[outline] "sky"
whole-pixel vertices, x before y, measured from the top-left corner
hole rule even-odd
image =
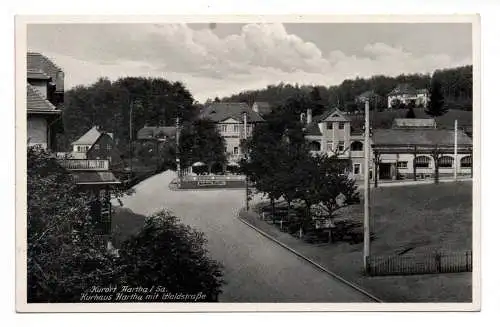
[[[203,102],[208,98],[222,97],[248,90],[263,88],[270,84],[291,83],[322,85],[338,85],[345,79],[378,75],[396,76],[403,73],[430,73],[434,70],[472,64],[472,23],[307,23],[235,24],[231,23],[183,24],[123,24],[28,24],[27,42],[28,50],[42,53],[51,59],[65,71],[65,85],[67,89],[79,84],[88,85],[105,76],[112,80],[127,76],[163,77],[169,80],[183,82],[197,100]]]

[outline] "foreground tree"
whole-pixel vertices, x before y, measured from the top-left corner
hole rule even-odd
[[[141,231],[123,243],[120,252],[120,261],[124,268],[123,282],[131,286],[151,288],[160,285],[172,294],[178,293],[194,295],[200,294],[199,301],[216,301],[223,284],[221,265],[217,262],[209,258],[205,245],[206,241],[202,233],[180,223],[178,218],[165,211],[161,211],[147,218]],[[193,302],[193,298],[188,298],[182,300]]]
[[[93,285],[110,285],[120,268],[115,263],[115,258],[106,251],[103,240],[99,236],[98,222],[92,219],[89,210],[90,198],[78,191],[71,177],[63,168],[59,166],[56,160],[40,148],[28,148],[27,157],[27,294],[28,302],[79,302],[81,294],[89,287]]]
[[[434,117],[438,117],[443,115],[449,110],[444,106],[445,102],[440,81],[436,78],[433,78],[431,82],[430,98],[425,111],[427,115]]]

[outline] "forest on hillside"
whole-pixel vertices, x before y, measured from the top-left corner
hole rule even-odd
[[[341,110],[354,111],[362,104],[356,103],[356,97],[367,91],[372,91],[380,97],[375,106],[379,111],[383,111],[387,106],[386,96],[399,84],[407,83],[418,89],[430,89],[431,79],[437,79],[441,84],[446,108],[451,109],[472,111],[473,74],[471,65],[449,69],[436,70],[433,74],[403,74],[396,77],[391,77],[379,75],[368,78],[360,78],[344,80],[340,85],[333,86],[288,84],[282,83],[268,86],[264,89],[243,91],[237,94],[221,98],[220,101],[231,101],[252,103],[256,101],[269,102],[273,108],[286,102],[288,98],[299,96],[309,96],[313,90],[321,99],[324,105],[328,107],[338,106]]]
[[[189,121],[196,115],[198,107],[188,89],[181,82],[172,82],[165,79],[159,78],[125,77],[112,82],[108,79],[102,78],[90,86],[76,86],[65,93],[65,108],[63,112],[64,132],[58,139],[58,147],[60,151],[67,151],[71,142],[75,141],[93,126],[97,125],[107,132],[112,132],[120,150],[126,149],[130,135],[130,119],[132,119],[132,134],[134,139],[138,130],[146,125],[174,125],[177,115],[184,121]]]

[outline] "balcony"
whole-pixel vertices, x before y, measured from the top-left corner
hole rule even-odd
[[[109,160],[101,160],[79,159],[63,159],[59,161],[60,165],[65,168],[69,170],[90,171],[105,171],[109,170]]]

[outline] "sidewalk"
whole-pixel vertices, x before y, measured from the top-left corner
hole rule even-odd
[[[417,275],[405,276],[370,277],[363,275],[362,250],[363,244],[350,245],[346,243],[332,244],[309,244],[287,233],[282,232],[274,226],[262,220],[255,212],[241,210],[238,218],[251,225],[256,229],[267,234],[276,241],[285,245],[301,255],[332,272],[351,283],[356,285],[385,302],[471,302],[471,288],[466,286],[470,278],[470,273]]]

